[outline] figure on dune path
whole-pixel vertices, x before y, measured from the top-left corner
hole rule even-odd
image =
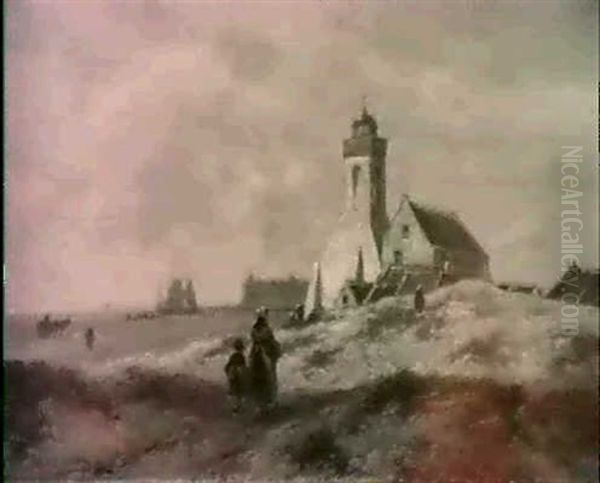
[[[281,346],[275,338],[272,330],[268,323],[268,309],[261,309],[258,313],[257,319],[252,328],[251,335],[252,345],[250,353],[250,369],[252,393],[257,404],[262,407],[268,406],[274,403],[277,396],[277,362],[281,356]]]

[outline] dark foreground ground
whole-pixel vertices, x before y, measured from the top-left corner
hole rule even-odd
[[[517,385],[503,386],[488,380],[463,380],[459,378],[423,378],[406,371],[354,390],[304,394],[289,394],[271,414],[260,417],[248,413],[233,417],[228,408],[224,388],[186,375],[172,376],[131,368],[123,379],[111,383],[85,382],[75,371],[54,369],[43,363],[5,362],[7,406],[6,476],[11,479],[51,478],[118,479],[134,477],[157,478],[193,478],[249,475],[256,467],[255,452],[267,461],[286,462],[283,477],[300,476],[329,478],[336,476],[360,478],[370,476],[352,460],[357,456],[348,442],[362,436],[371,442],[378,425],[398,424],[397,442],[382,441],[381,475],[399,481],[474,481],[479,482],[528,481],[595,481],[598,433],[597,396],[589,391],[553,391],[538,395]],[[66,432],[78,432],[80,440],[96,439],[87,458],[69,458],[69,450],[52,448],[52,441],[63,439]],[[411,428],[411,435],[402,435],[402,424]],[[165,427],[148,432],[148,424]]]

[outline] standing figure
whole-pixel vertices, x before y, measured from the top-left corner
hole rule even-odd
[[[225,367],[225,372],[228,380],[229,390],[229,394],[233,401],[233,411],[238,412],[242,405],[247,389],[248,370],[244,353],[244,342],[242,338],[234,340],[234,352],[230,357]]]
[[[268,309],[260,311],[256,321],[252,328],[251,334],[252,344],[250,355],[250,369],[253,393],[259,404],[264,405],[273,404],[277,393],[277,373],[276,368],[277,362],[281,355],[281,349],[279,344],[275,338],[267,320]]]
[[[250,357],[249,366],[251,395],[256,405],[261,409],[265,409],[274,402],[275,392],[275,382],[273,378],[273,370],[272,363],[262,346],[253,342],[250,352]]]
[[[304,319],[304,305],[302,304],[297,304],[295,309],[296,319],[299,321],[303,321]]]
[[[86,345],[89,351],[93,350],[93,348],[95,340],[95,333],[93,328],[89,328],[86,330],[85,337]]]
[[[423,293],[423,289],[421,285],[418,285],[415,291],[414,298],[414,308],[416,313],[419,314],[423,312],[425,304],[424,294]]]

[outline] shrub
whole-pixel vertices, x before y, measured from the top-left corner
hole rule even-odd
[[[309,430],[303,434],[297,443],[288,447],[288,451],[292,459],[299,467],[301,471],[312,470],[332,470],[338,474],[346,471],[349,462],[348,457],[336,442],[335,436],[333,432],[330,428],[324,426]]]
[[[404,329],[412,325],[415,321],[415,315],[413,310],[402,306],[398,299],[384,299],[381,303],[376,305],[367,317],[365,327],[360,331],[359,336],[367,337],[373,340],[381,335],[385,329],[392,328],[397,328]]]
[[[403,413],[408,414],[412,409],[416,397],[424,392],[425,386],[424,380],[414,374],[408,370],[403,370],[393,375],[386,377],[378,381],[371,387],[363,401],[362,406],[367,413],[372,413],[380,411],[387,405],[392,402],[399,403]]]
[[[507,344],[500,332],[496,331],[483,336],[471,339],[449,355],[449,359],[453,362],[464,357],[470,357],[474,362],[482,364],[506,364],[508,361],[508,356],[501,352],[501,348]]]
[[[318,349],[313,352],[306,359],[306,366],[309,368],[317,367],[322,368],[331,364],[335,361],[335,355],[343,349],[337,347],[336,349],[326,350],[322,350]]]

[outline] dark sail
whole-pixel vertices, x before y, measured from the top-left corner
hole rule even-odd
[[[174,279],[169,287],[166,298],[163,302],[159,303],[158,311],[165,314],[185,314],[196,313],[198,310],[198,306],[192,280],[184,281],[180,279]]]

